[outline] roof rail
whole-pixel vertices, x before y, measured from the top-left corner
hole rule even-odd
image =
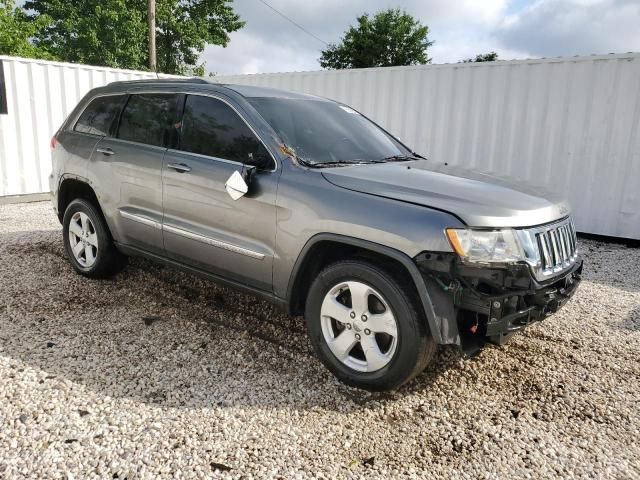
[[[151,78],[145,79],[127,80],[115,81],[108,84],[111,85],[142,84],[147,83],[174,83],[203,84],[208,84],[212,83],[203,78],[195,77],[189,78]]]

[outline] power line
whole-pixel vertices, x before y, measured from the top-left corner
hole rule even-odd
[[[328,46],[328,43],[309,31],[301,25],[296,22],[272,6],[264,0],[259,0],[259,1],[284,18],[312,37]]]

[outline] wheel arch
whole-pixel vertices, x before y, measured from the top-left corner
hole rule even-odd
[[[105,216],[96,193],[88,180],[75,175],[73,176],[65,176],[61,178],[57,193],[57,212],[59,220],[62,222],[66,208],[75,199],[80,198],[88,200],[94,205],[105,221]]]
[[[389,264],[399,266],[410,279],[411,283],[415,287],[419,303],[425,315],[430,332],[436,343],[444,343],[440,326],[425,282],[418,268],[411,258],[402,252],[387,246],[366,240],[337,234],[323,233],[310,238],[301,251],[294,265],[287,288],[287,302],[289,313],[293,315],[303,315],[306,295],[315,276],[323,267],[332,262],[344,259],[358,257],[374,260],[381,260]]]

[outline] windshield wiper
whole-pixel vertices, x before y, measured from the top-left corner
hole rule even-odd
[[[294,154],[295,159],[301,164],[307,167],[313,167],[313,163],[306,160],[296,154]]]
[[[386,157],[383,158],[378,161],[383,162],[388,162],[418,160],[416,159],[423,158],[418,155],[414,154],[406,155],[408,154],[403,154],[399,155],[394,155]]]
[[[350,161],[346,160],[338,160],[334,161],[315,162],[310,164],[311,167],[318,168],[336,166],[361,165],[373,163],[377,163],[377,161],[359,160],[354,160]]]

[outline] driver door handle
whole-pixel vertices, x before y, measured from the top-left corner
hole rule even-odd
[[[98,153],[101,153],[107,156],[110,156],[115,154],[115,152],[110,148],[104,148],[100,147],[96,149],[97,154]]]
[[[185,164],[181,163],[169,163],[168,162],[167,167],[172,169],[180,173],[190,172],[192,168]]]

